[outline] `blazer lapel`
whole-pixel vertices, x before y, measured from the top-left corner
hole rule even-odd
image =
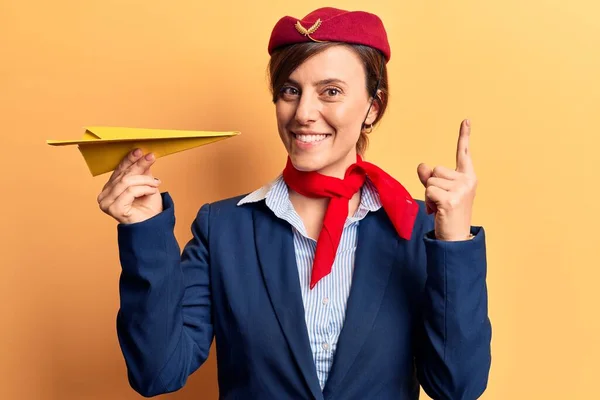
[[[355,260],[355,265],[344,324],[338,340],[335,357],[324,391],[324,396],[328,398],[335,395],[360,351],[372,327],[379,310],[392,268],[398,258],[398,243],[400,239],[397,235],[383,210],[374,213],[370,213],[360,222]]]
[[[316,372],[305,321],[305,314],[300,287],[293,240],[293,231],[288,223],[270,214],[269,210],[258,206],[254,211],[254,231],[259,262],[270,299],[280,325],[291,350],[293,357],[297,363],[302,374],[315,399],[324,399]]]

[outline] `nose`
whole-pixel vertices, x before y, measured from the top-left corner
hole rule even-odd
[[[320,103],[316,95],[311,93],[304,92],[301,96],[297,104],[297,108],[295,114],[295,119],[299,125],[308,125],[318,119],[320,112]]]

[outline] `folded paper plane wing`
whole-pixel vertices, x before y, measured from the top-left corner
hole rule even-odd
[[[95,176],[114,170],[127,153],[136,148],[141,148],[144,154],[152,152],[157,158],[229,138],[241,134],[236,131],[226,132],[169,130],[137,128],[109,127],[87,127],[82,139],[76,140],[48,140],[47,144],[54,146],[77,145],[86,162],[91,173]]]

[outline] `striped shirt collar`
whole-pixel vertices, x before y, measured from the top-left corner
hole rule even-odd
[[[266,205],[271,209],[276,216],[289,221],[296,213],[289,198],[289,190],[281,174],[275,180],[251,193],[240,200],[237,205],[240,206],[245,204],[258,202],[264,200],[266,201]],[[368,176],[362,188],[360,204],[353,217],[349,217],[346,222],[346,225],[358,221],[365,217],[368,212],[373,212],[378,210],[382,207],[378,192]]]

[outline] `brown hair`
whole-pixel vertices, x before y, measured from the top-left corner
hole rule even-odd
[[[281,89],[293,71],[309,58],[331,47],[341,45],[347,46],[355,51],[363,63],[366,77],[366,90],[370,97],[378,90],[378,94],[374,100],[380,109],[373,125],[380,121],[386,109],[389,95],[387,71],[383,54],[376,49],[363,45],[332,42],[319,43],[313,42],[306,42],[287,46],[274,52],[271,57],[268,69],[272,99],[275,104],[279,98]],[[363,124],[360,136],[356,146],[357,152],[363,155],[368,145],[367,134],[371,131]]]

